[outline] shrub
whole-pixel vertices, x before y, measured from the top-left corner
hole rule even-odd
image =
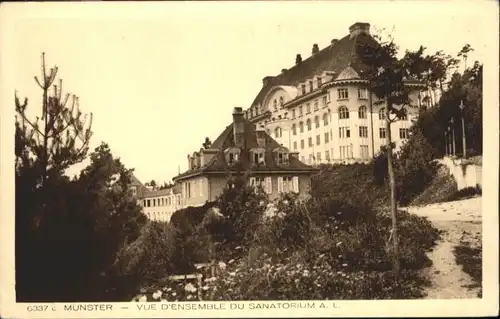
[[[411,138],[402,146],[395,159],[395,169],[397,192],[397,197],[399,202],[404,205],[408,203],[419,194],[424,191],[425,187],[429,185],[432,180],[437,174],[437,165],[433,160],[435,156],[436,152],[429,143],[424,136],[418,129],[413,129]]]
[[[193,289],[187,293],[182,292],[182,285],[171,283],[160,289],[162,294],[175,292],[175,296],[169,295],[165,300],[192,300],[199,297],[203,300],[252,300],[315,299],[392,299],[419,298],[423,296],[423,286],[428,282],[420,275],[420,269],[431,263],[425,253],[433,245],[439,234],[426,219],[403,212],[397,212],[400,223],[400,249],[402,270],[399,281],[395,284],[391,261],[392,257],[390,247],[387,242],[391,223],[389,216],[380,213],[357,211],[355,206],[350,206],[352,217],[337,209],[335,201],[299,203],[294,196],[286,195],[276,205],[276,215],[263,220],[255,231],[254,242],[249,242],[238,258],[229,260],[216,278],[205,278],[196,288],[196,297]],[[157,286],[145,292],[148,300],[153,300],[151,293],[159,294]],[[338,203],[339,207],[346,204]],[[321,209],[327,211],[317,212]]]
[[[482,194],[482,190],[480,186],[476,184],[476,187],[467,187],[457,191],[449,196],[446,200],[447,201],[454,201],[468,198],[473,197],[477,195],[481,195]]]
[[[150,221],[144,226],[138,239],[120,251],[114,266],[115,273],[123,283],[121,289],[135,292],[143,286],[155,283],[169,275],[180,273],[188,273],[194,270],[194,267],[190,264],[189,259],[182,250],[182,246],[179,242],[179,231],[171,224]]]

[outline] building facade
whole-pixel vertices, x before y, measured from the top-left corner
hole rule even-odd
[[[233,112],[233,123],[226,128],[212,144],[188,156],[188,170],[172,179],[180,189],[181,202],[183,207],[192,206],[200,206],[208,202],[214,201],[222,192],[227,185],[228,174],[234,174],[240,172],[250,172],[249,183],[257,188],[260,184],[271,200],[277,199],[282,192],[296,192],[302,197],[308,196],[311,185],[311,175],[318,171],[314,168],[301,162],[298,158],[298,153],[290,151],[268,135],[263,127],[257,126],[246,119],[242,108],[235,108]]]
[[[370,34],[370,25],[366,23],[356,23],[349,28],[349,34],[339,40],[332,40],[331,45],[321,50],[314,44],[310,58],[302,61],[301,55],[297,55],[295,65],[289,69],[284,69],[278,76],[268,76],[263,79],[263,86],[250,107],[245,112],[245,118],[257,125],[263,125],[268,133],[280,144],[299,154],[299,159],[310,165],[325,163],[348,163],[368,161],[375,156],[382,146],[386,144],[385,108],[368,89],[368,81],[362,76],[365,68],[361,63],[356,51],[358,45],[376,43]],[[391,125],[392,139],[398,149],[408,137],[410,127],[417,116],[425,87],[416,82],[407,81],[406,84],[415,88],[411,95],[412,107],[407,107],[407,116]]]

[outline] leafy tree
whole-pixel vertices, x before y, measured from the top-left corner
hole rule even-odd
[[[392,223],[391,237],[393,242],[393,255],[394,256],[393,265],[397,280],[400,270],[400,263],[398,253],[398,242],[396,214],[397,210],[396,178],[393,163],[393,144],[391,138],[391,123],[405,115],[407,106],[414,107],[411,103],[409,95],[412,90],[407,84],[406,80],[410,78],[423,78],[422,74],[427,67],[428,63],[423,55],[425,50],[422,46],[417,50],[413,52],[407,51],[405,55],[402,59],[397,59],[398,47],[391,37],[388,41],[382,40],[380,36],[376,36],[379,42],[370,44],[368,43],[358,45],[357,49],[363,64],[367,67],[365,75],[369,78],[372,93],[380,100],[376,103],[385,104],[387,159],[389,180]]]

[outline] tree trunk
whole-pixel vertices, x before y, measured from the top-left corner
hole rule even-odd
[[[376,157],[375,156],[374,147],[375,147],[374,140],[374,136],[373,117],[373,110],[372,91],[372,87],[371,82],[370,82],[368,90],[369,105],[370,111],[370,116],[371,134],[371,142],[372,148],[371,146],[372,152],[372,158]]]
[[[399,278],[400,267],[398,247],[397,220],[397,216],[396,187],[394,170],[393,165],[393,153],[392,146],[391,129],[391,125],[389,115],[392,104],[387,97],[387,106],[385,111],[386,119],[386,131],[387,151],[388,171],[390,186],[390,195],[391,209],[392,227],[390,239],[391,237],[393,241],[393,268],[395,275],[395,279],[398,280]]]

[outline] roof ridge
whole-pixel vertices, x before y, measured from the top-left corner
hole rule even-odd
[[[286,69],[287,71],[291,71],[293,69],[301,66],[301,64],[304,64],[311,60],[312,58],[316,57],[321,54],[325,52],[329,49],[331,49],[330,50],[336,46],[338,46],[340,42],[344,40],[349,37],[351,36],[349,34],[338,40],[335,44],[331,44],[326,46],[322,49],[320,50],[316,53],[309,56],[300,63],[299,64],[295,64],[291,67]],[[277,78],[283,75],[283,73],[278,74],[272,78]]]

